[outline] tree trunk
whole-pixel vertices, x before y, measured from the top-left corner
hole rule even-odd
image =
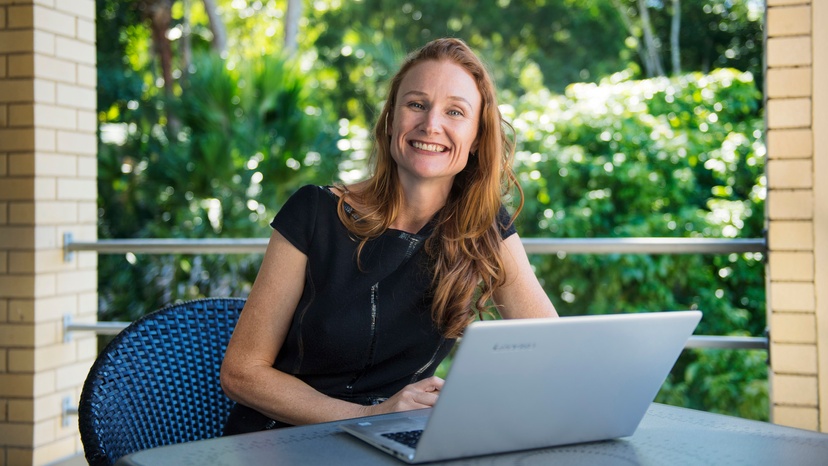
[[[649,11],[645,0],[638,0],[639,12],[644,39],[645,47],[652,72],[651,76],[662,76],[665,74],[659,53],[659,48],[656,42],[649,15]]]
[[[190,0],[183,0],[183,8],[181,44],[180,48],[181,52],[181,63],[180,68],[182,71],[181,78],[186,79],[188,71],[192,58],[192,43],[190,19],[189,13],[190,11]]]
[[[623,23],[629,35],[637,39],[634,26],[629,16],[622,5],[619,0],[611,0],[614,6],[618,12]],[[644,65],[646,75],[651,77],[652,73],[648,59],[640,40],[636,40],[636,51],[638,54],[642,64]]]
[[[285,22],[284,50],[287,55],[293,55],[298,48],[299,23],[302,16],[302,0],[288,0],[287,12]]]
[[[164,82],[164,88],[167,95],[172,95],[173,78],[172,77],[172,49],[170,41],[167,35],[172,19],[171,14],[172,0],[148,0],[143,2],[144,12],[145,17],[150,21],[150,25],[152,36],[153,47],[158,58],[161,71],[161,76]]]
[[[680,0],[672,0],[673,10],[673,14],[671,24],[671,38],[670,42],[671,46],[671,51],[672,69],[673,75],[677,75],[681,74],[681,66],[680,51],[679,36],[681,20],[681,9]]]
[[[213,40],[211,44],[212,49],[223,56],[225,55],[227,44],[227,35],[226,28],[219,14],[217,5],[215,0],[203,0],[205,10],[208,16],[211,31],[213,35]]]

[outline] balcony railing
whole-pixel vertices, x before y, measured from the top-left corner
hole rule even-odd
[[[664,238],[522,238],[524,246],[528,254],[555,254],[559,253],[582,254],[721,254],[755,252],[766,253],[766,242],[762,239]],[[64,252],[68,259],[75,251],[96,251],[100,254],[136,253],[145,254],[232,254],[263,253],[267,245],[268,238],[210,239],[131,239],[101,240],[86,242],[73,240],[71,233],[66,233],[64,239]]]
[[[765,239],[656,238],[567,238],[563,239],[541,238],[523,238],[523,244],[528,254],[722,254],[755,252],[766,254],[767,248]],[[76,251],[95,251],[101,254],[237,254],[264,253],[268,242],[267,238],[240,239],[136,239],[102,240],[90,242],[74,241],[71,233],[65,233],[64,238],[64,259],[69,261]],[[768,337],[749,337],[692,335],[687,342],[684,348],[740,349],[768,350]],[[75,331],[92,331],[99,335],[115,335],[128,326],[131,322],[98,322],[94,323],[74,322],[67,315],[64,319],[64,339],[69,340]],[[62,401],[63,425],[68,425],[70,415],[77,415],[78,408],[72,404],[71,399],[67,398]]]
[[[523,244],[528,254],[723,254],[755,252],[765,254],[767,250],[765,239],[658,238],[523,238]],[[101,240],[88,242],[74,241],[70,232],[64,235],[64,256],[69,261],[75,251],[95,251],[101,254],[237,254],[264,253],[268,238],[222,239],[133,239]],[[751,349],[768,349],[768,337],[701,336],[695,335],[688,340],[686,348]],[[93,331],[101,335],[113,335],[125,328],[130,322],[102,322],[92,323],[72,322],[68,316],[64,323],[64,335],[69,339],[73,331]]]

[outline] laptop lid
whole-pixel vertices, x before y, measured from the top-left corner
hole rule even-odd
[[[397,454],[404,460],[416,463],[616,438],[632,435],[702,316],[697,310],[667,312],[564,317],[559,319],[521,319],[475,322],[465,332],[438,400],[431,413],[415,451]],[[364,432],[375,426],[356,426],[344,429],[371,443],[372,434]]]

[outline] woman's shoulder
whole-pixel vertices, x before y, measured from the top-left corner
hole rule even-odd
[[[326,190],[326,186],[320,186],[311,184],[307,184],[295,190],[278,209],[277,213],[271,225],[275,227],[276,223],[295,224],[308,224],[313,223],[319,214],[323,212],[335,212],[336,206],[335,196]]]
[[[338,204],[342,201],[345,212],[355,218],[359,218],[359,210],[357,206],[363,205],[359,202],[358,196],[351,190],[353,186],[339,185],[317,185],[309,184],[303,186],[294,192],[288,200],[283,208],[293,211],[295,215],[308,215],[315,216],[322,213],[338,218],[337,209]]]
[[[502,239],[505,239],[517,232],[514,222],[514,216],[509,211],[504,204],[501,204],[497,214],[497,225]]]
[[[323,192],[329,187],[312,184],[306,184],[295,190],[291,197],[317,197],[319,193]]]
[[[270,225],[284,236],[301,251],[307,254],[310,250],[310,242],[319,235],[327,235],[339,222],[336,210],[337,201],[335,195],[325,186],[309,184],[297,189],[280,208]]]
[[[358,216],[358,212],[363,211],[364,204],[362,194],[363,193],[367,182],[363,181],[351,185],[339,184],[327,186],[324,187],[329,194],[338,202],[340,199],[344,199],[345,209],[349,214]]]
[[[335,187],[324,185],[307,184],[297,189],[291,194],[286,202],[286,205],[292,204],[295,205],[314,205],[323,202],[332,200],[336,202],[339,196],[333,189]]]

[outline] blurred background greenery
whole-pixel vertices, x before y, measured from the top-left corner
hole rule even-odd
[[[759,238],[764,236],[765,156],[762,87],[764,2],[756,0],[360,0],[97,0],[99,155],[99,238],[229,238],[268,237],[271,217],[294,190],[307,183],[349,182],[364,176],[371,125],[384,96],[386,82],[407,52],[436,37],[453,36],[466,40],[488,63],[498,83],[503,113],[517,130],[517,168],[527,201],[517,227],[524,238],[652,237]],[[562,315],[692,309],[705,311],[697,334],[762,336],[765,328],[764,256],[757,253],[719,255],[533,255],[531,259],[544,286]],[[131,320],[171,302],[205,296],[246,296],[261,261],[261,255],[125,255],[99,256],[100,320]],[[657,397],[661,402],[764,420],[768,418],[767,353],[761,350],[686,350]]]

